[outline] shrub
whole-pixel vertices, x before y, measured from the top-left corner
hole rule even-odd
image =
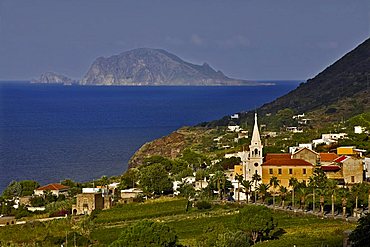
[[[200,210],[210,209],[212,206],[212,204],[210,202],[206,201],[199,201],[194,205]]]
[[[172,228],[171,228],[165,224],[148,221],[141,221],[125,229],[122,233],[119,239],[113,242],[110,246],[113,247],[161,247],[159,246],[168,247],[177,247],[177,236]]]

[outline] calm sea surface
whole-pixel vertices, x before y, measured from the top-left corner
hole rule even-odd
[[[104,87],[45,85],[22,83],[4,83],[0,84],[0,192],[13,180],[33,179],[42,184],[59,181],[65,178],[70,178],[79,181],[85,181],[99,178],[103,175],[118,175],[126,169],[128,160],[140,146],[146,142],[165,135],[182,126],[216,119],[240,111],[252,109],[283,95],[297,86],[298,82],[280,83],[276,86],[248,87]]]

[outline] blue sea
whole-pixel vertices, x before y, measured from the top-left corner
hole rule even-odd
[[[293,89],[299,84],[295,82],[279,82],[274,86],[240,87],[161,87],[68,86],[32,84],[25,82],[0,82],[0,193],[13,180],[22,180],[29,179],[36,180],[41,184],[56,182],[68,178],[79,181],[86,181],[99,178],[103,175],[119,175],[127,169],[127,162],[137,149],[146,142],[166,135],[184,125],[194,125],[200,122],[214,120],[233,113],[253,109],[282,95]]]

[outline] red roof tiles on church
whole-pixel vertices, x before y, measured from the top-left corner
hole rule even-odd
[[[291,154],[283,153],[267,153],[265,157],[265,160],[268,161],[272,159],[291,159]]]
[[[262,166],[268,166],[266,165],[273,166],[313,166],[312,164],[304,160],[300,159],[288,159],[284,158],[286,159],[271,159],[263,163]]]
[[[42,191],[53,190],[62,190],[67,189],[70,187],[66,186],[56,183],[52,183],[54,184],[50,184],[37,188],[36,190]]]
[[[320,160],[323,162],[329,162],[333,161],[339,157],[337,154],[333,153],[320,153]]]

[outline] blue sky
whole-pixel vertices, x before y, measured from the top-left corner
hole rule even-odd
[[[204,62],[232,77],[244,79],[272,80],[283,79],[307,79],[312,77],[370,36],[370,0],[309,0],[305,1],[289,0],[182,0],[23,0],[0,0],[0,80],[18,80],[36,78],[44,71],[55,71],[77,79],[84,75],[95,58],[101,56],[108,56],[139,47],[162,48],[177,55],[185,60],[199,64]]]

